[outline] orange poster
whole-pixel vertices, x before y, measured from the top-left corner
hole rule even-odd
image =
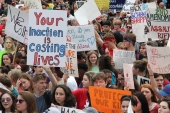
[[[122,113],[121,111],[121,107],[120,100],[123,95],[131,95],[131,92],[129,91],[120,90],[112,89],[104,88],[94,87],[90,86],[89,88],[91,103],[92,107],[96,108],[99,111],[97,112],[108,113]]]

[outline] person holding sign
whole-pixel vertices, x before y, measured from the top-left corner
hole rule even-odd
[[[98,61],[98,56],[96,52],[95,51],[91,51],[87,53],[87,59],[86,63],[88,66],[88,71],[99,72]]]

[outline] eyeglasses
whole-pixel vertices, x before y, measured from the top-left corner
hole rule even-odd
[[[16,101],[14,102],[18,103],[19,101],[20,105],[24,100],[20,99],[16,99]]]
[[[2,97],[1,102],[5,102],[6,99],[6,102],[10,102],[11,100],[11,98],[3,98]]]
[[[131,26],[127,26],[126,28],[131,28],[129,29],[133,28]]]
[[[123,78],[117,78],[118,81],[123,80],[125,79]]]

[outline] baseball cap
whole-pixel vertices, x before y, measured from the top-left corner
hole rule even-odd
[[[44,112],[42,113],[62,113],[55,107],[51,107],[49,108]]]
[[[170,96],[170,84],[169,84],[165,86],[162,90],[158,91],[158,93],[162,96]]]

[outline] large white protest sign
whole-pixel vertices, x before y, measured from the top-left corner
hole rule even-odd
[[[95,19],[96,18],[101,15],[101,14],[94,0],[90,0],[86,3],[76,11],[74,15],[75,15],[76,18],[80,25],[87,25],[89,20],[90,21],[91,21]]]
[[[122,9],[123,12],[130,12],[130,6],[131,8],[134,4],[136,0],[126,0],[126,1]]]
[[[78,77],[78,73],[77,60],[77,44],[69,42],[67,42],[66,45],[66,58],[65,67],[62,67],[60,68],[63,73],[66,74],[71,75],[77,77]]]
[[[139,76],[138,74],[137,79],[137,81],[139,85],[146,84],[150,84],[150,79],[149,79],[145,77]]]
[[[22,0],[24,1],[24,5],[27,6],[29,6],[30,9],[42,9],[42,7],[41,0]]]
[[[151,68],[154,73],[165,74],[170,73],[170,61],[169,63],[170,59],[170,48],[168,47],[155,47],[147,46],[147,51],[148,63],[149,63]]]
[[[170,9],[150,9],[150,7],[148,11],[147,9],[147,16],[149,29],[149,33],[147,33],[148,38],[151,38],[155,40],[162,39],[169,39],[170,35],[170,28],[169,30],[170,26],[169,24],[170,20],[169,18],[170,16]]]
[[[27,44],[28,36],[27,38],[28,34],[28,13],[22,11],[18,9],[13,7],[13,6],[8,5],[8,9],[7,20],[5,29],[5,33],[9,36],[25,44]]]
[[[28,38],[29,36],[28,44],[28,48],[27,53],[28,51],[27,57],[28,57],[27,61],[27,65],[48,65],[58,67],[64,67],[66,58],[65,57],[66,34],[67,30],[67,13],[66,11],[52,10],[35,10],[31,9],[33,10],[29,10],[29,33]],[[52,13],[54,14],[55,12],[55,15],[51,15]]]
[[[61,110],[61,113],[80,113],[81,112],[82,113],[82,110],[77,109],[73,108],[65,107],[52,104],[52,107],[55,107],[59,109],[60,112]]]
[[[113,60],[115,63],[115,68],[120,69],[124,68],[123,67],[123,63],[131,64],[132,63],[136,60],[135,53],[135,51],[130,51],[120,50],[114,49]]]
[[[134,89],[134,82],[132,68],[133,68],[133,64],[123,64],[124,76],[125,81],[126,83],[126,87],[128,87],[128,89]]]
[[[85,26],[73,26],[67,27],[67,40],[68,42],[72,42],[77,43],[77,51],[85,51],[92,50],[96,50],[96,39],[94,33],[94,29],[93,25],[87,25]]]

